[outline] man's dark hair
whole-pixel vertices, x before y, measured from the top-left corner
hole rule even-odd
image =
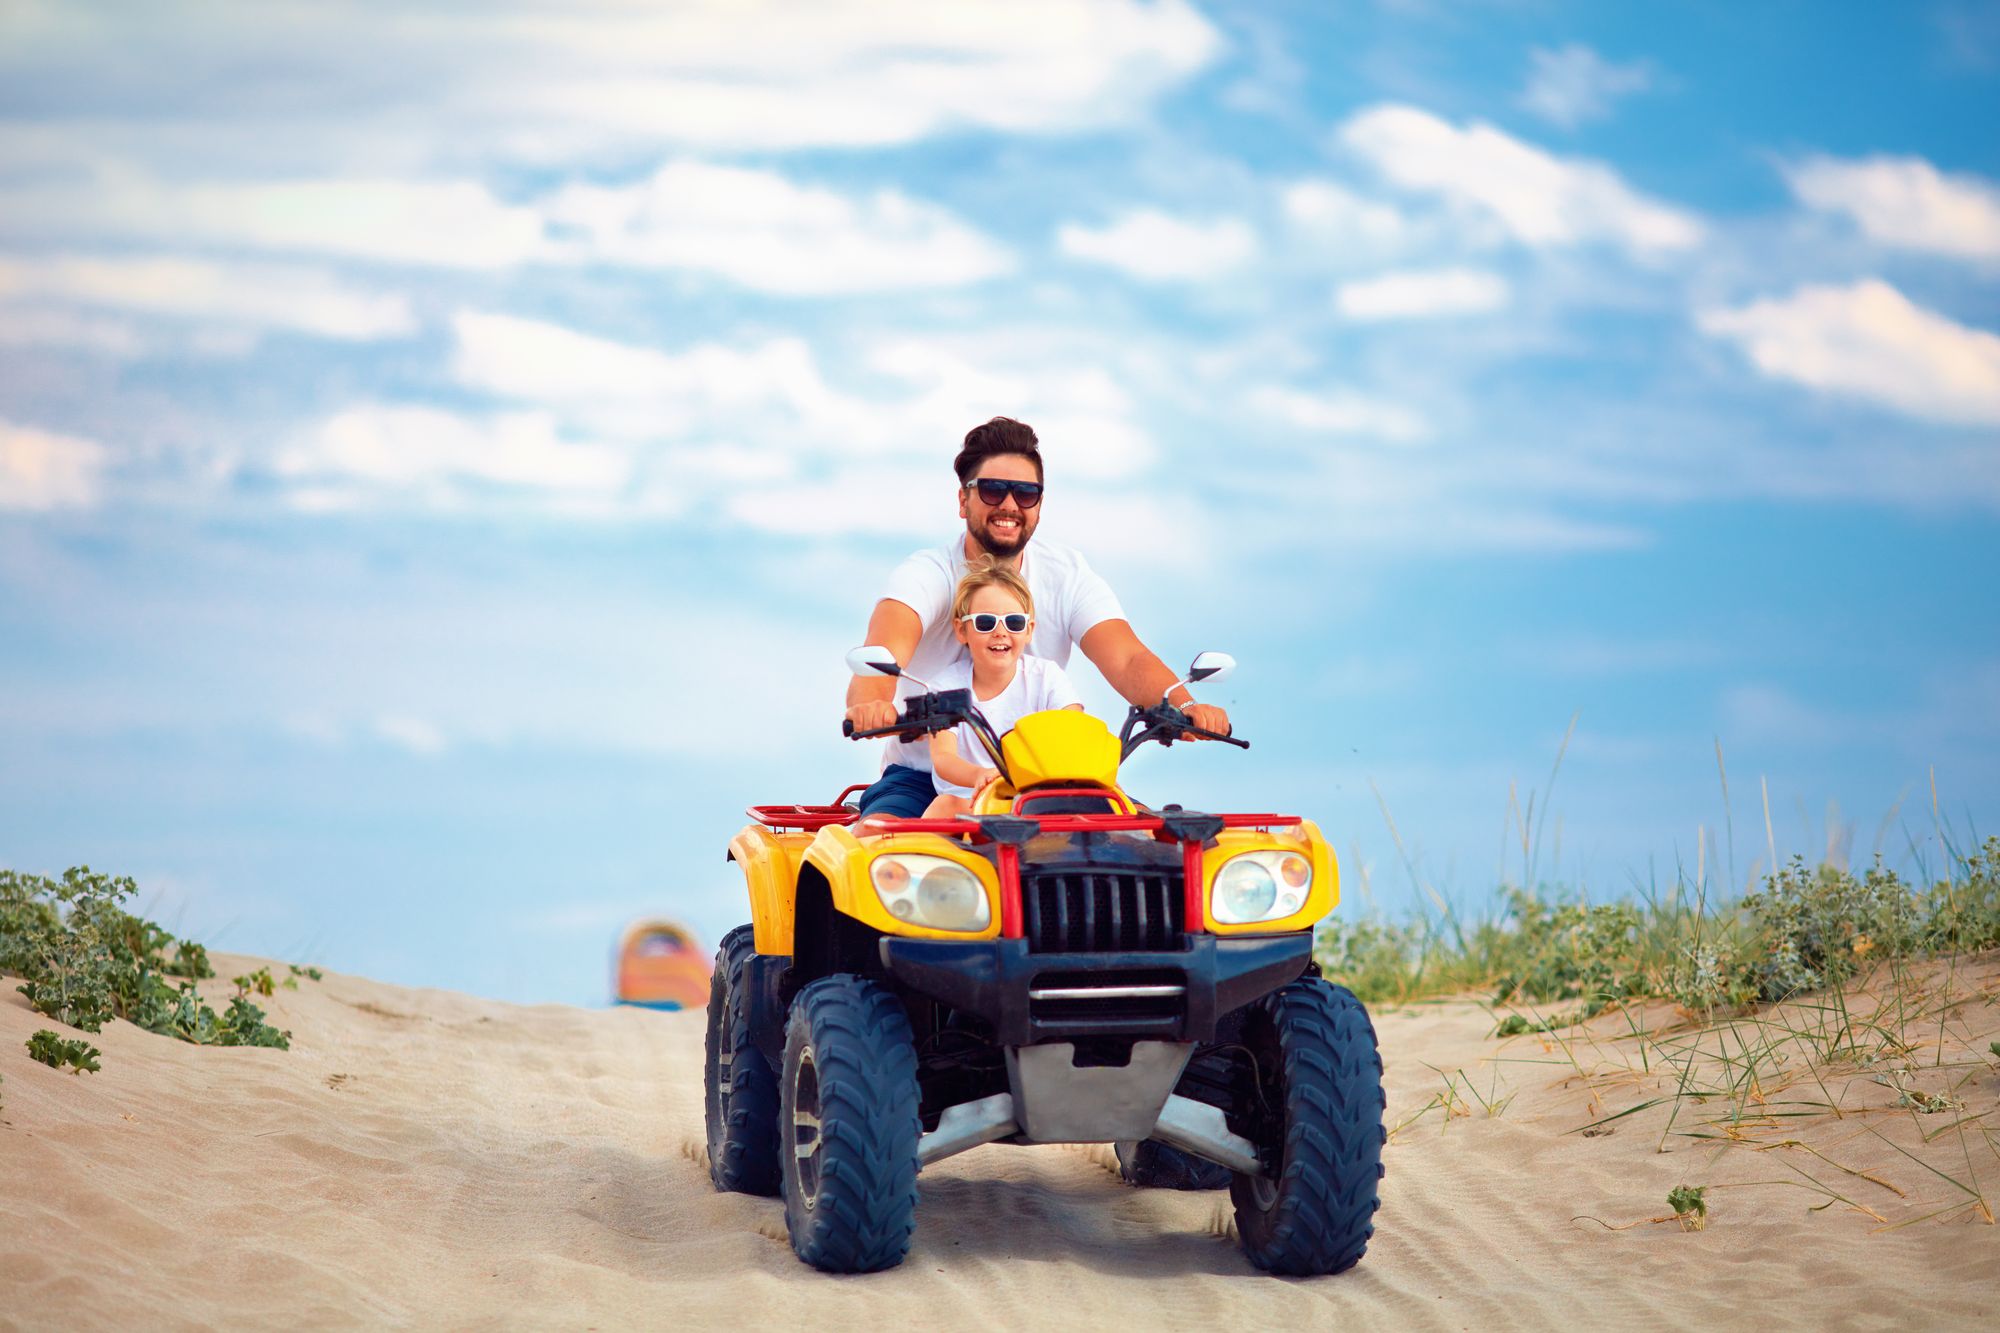
[[[1038,481],[1043,480],[1043,465],[1039,453],[1037,436],[1032,428],[1023,422],[1002,416],[997,416],[967,432],[961,449],[954,460],[954,468],[961,485],[967,484],[986,459],[999,455],[1014,454],[1029,458],[1034,464]]]

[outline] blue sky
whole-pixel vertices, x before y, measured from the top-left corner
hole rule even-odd
[[[1432,893],[1473,908],[1527,873],[1512,807],[1548,810],[1532,874],[1606,895],[1702,870],[1739,887],[1769,856],[1851,845],[1936,866],[1940,818],[1959,839],[2000,825],[2000,19],[1978,3],[1623,6],[1543,3],[820,5],[190,5],[157,12],[16,0],[0,30],[0,864],[49,871],[80,862],[137,876],[156,915],[223,946],[510,998],[597,1003],[615,928],[638,913],[677,914],[711,938],[745,912],[721,852],[749,802],[825,799],[874,763],[837,735],[842,663],[891,564],[953,530],[949,458],[969,425],[1003,411],[1039,428],[1051,476],[1043,533],[1084,547],[1163,657],[1224,647],[1243,665],[1219,692],[1253,751],[1177,749],[1136,758],[1127,776],[1145,797],[1314,815],[1342,848],[1350,904],[1400,912]],[[1079,663],[1087,701],[1111,716],[1111,693]]]

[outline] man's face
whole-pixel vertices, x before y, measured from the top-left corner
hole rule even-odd
[[[998,505],[989,505],[979,496],[976,484],[969,484],[959,490],[960,516],[965,518],[969,536],[991,555],[1002,558],[1017,556],[1033,534],[1041,512],[1039,506],[1023,510],[1012,493],[1007,494]],[[983,461],[972,480],[989,479],[1030,482],[1037,481],[1035,463],[1023,455],[1000,455]]]

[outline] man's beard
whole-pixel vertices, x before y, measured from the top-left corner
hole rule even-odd
[[[1018,556],[1028,542],[1030,531],[1024,522],[1018,531],[1018,535],[1011,546],[996,545],[987,527],[983,526],[972,531],[973,539],[985,553],[992,557],[1004,559]]]

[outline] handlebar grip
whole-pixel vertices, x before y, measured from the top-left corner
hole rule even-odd
[[[843,719],[843,735],[851,739],[860,740],[888,736],[895,736],[902,740],[910,741],[923,734],[923,727],[913,727],[906,723],[900,723],[888,727],[858,731],[853,729],[850,719]]]

